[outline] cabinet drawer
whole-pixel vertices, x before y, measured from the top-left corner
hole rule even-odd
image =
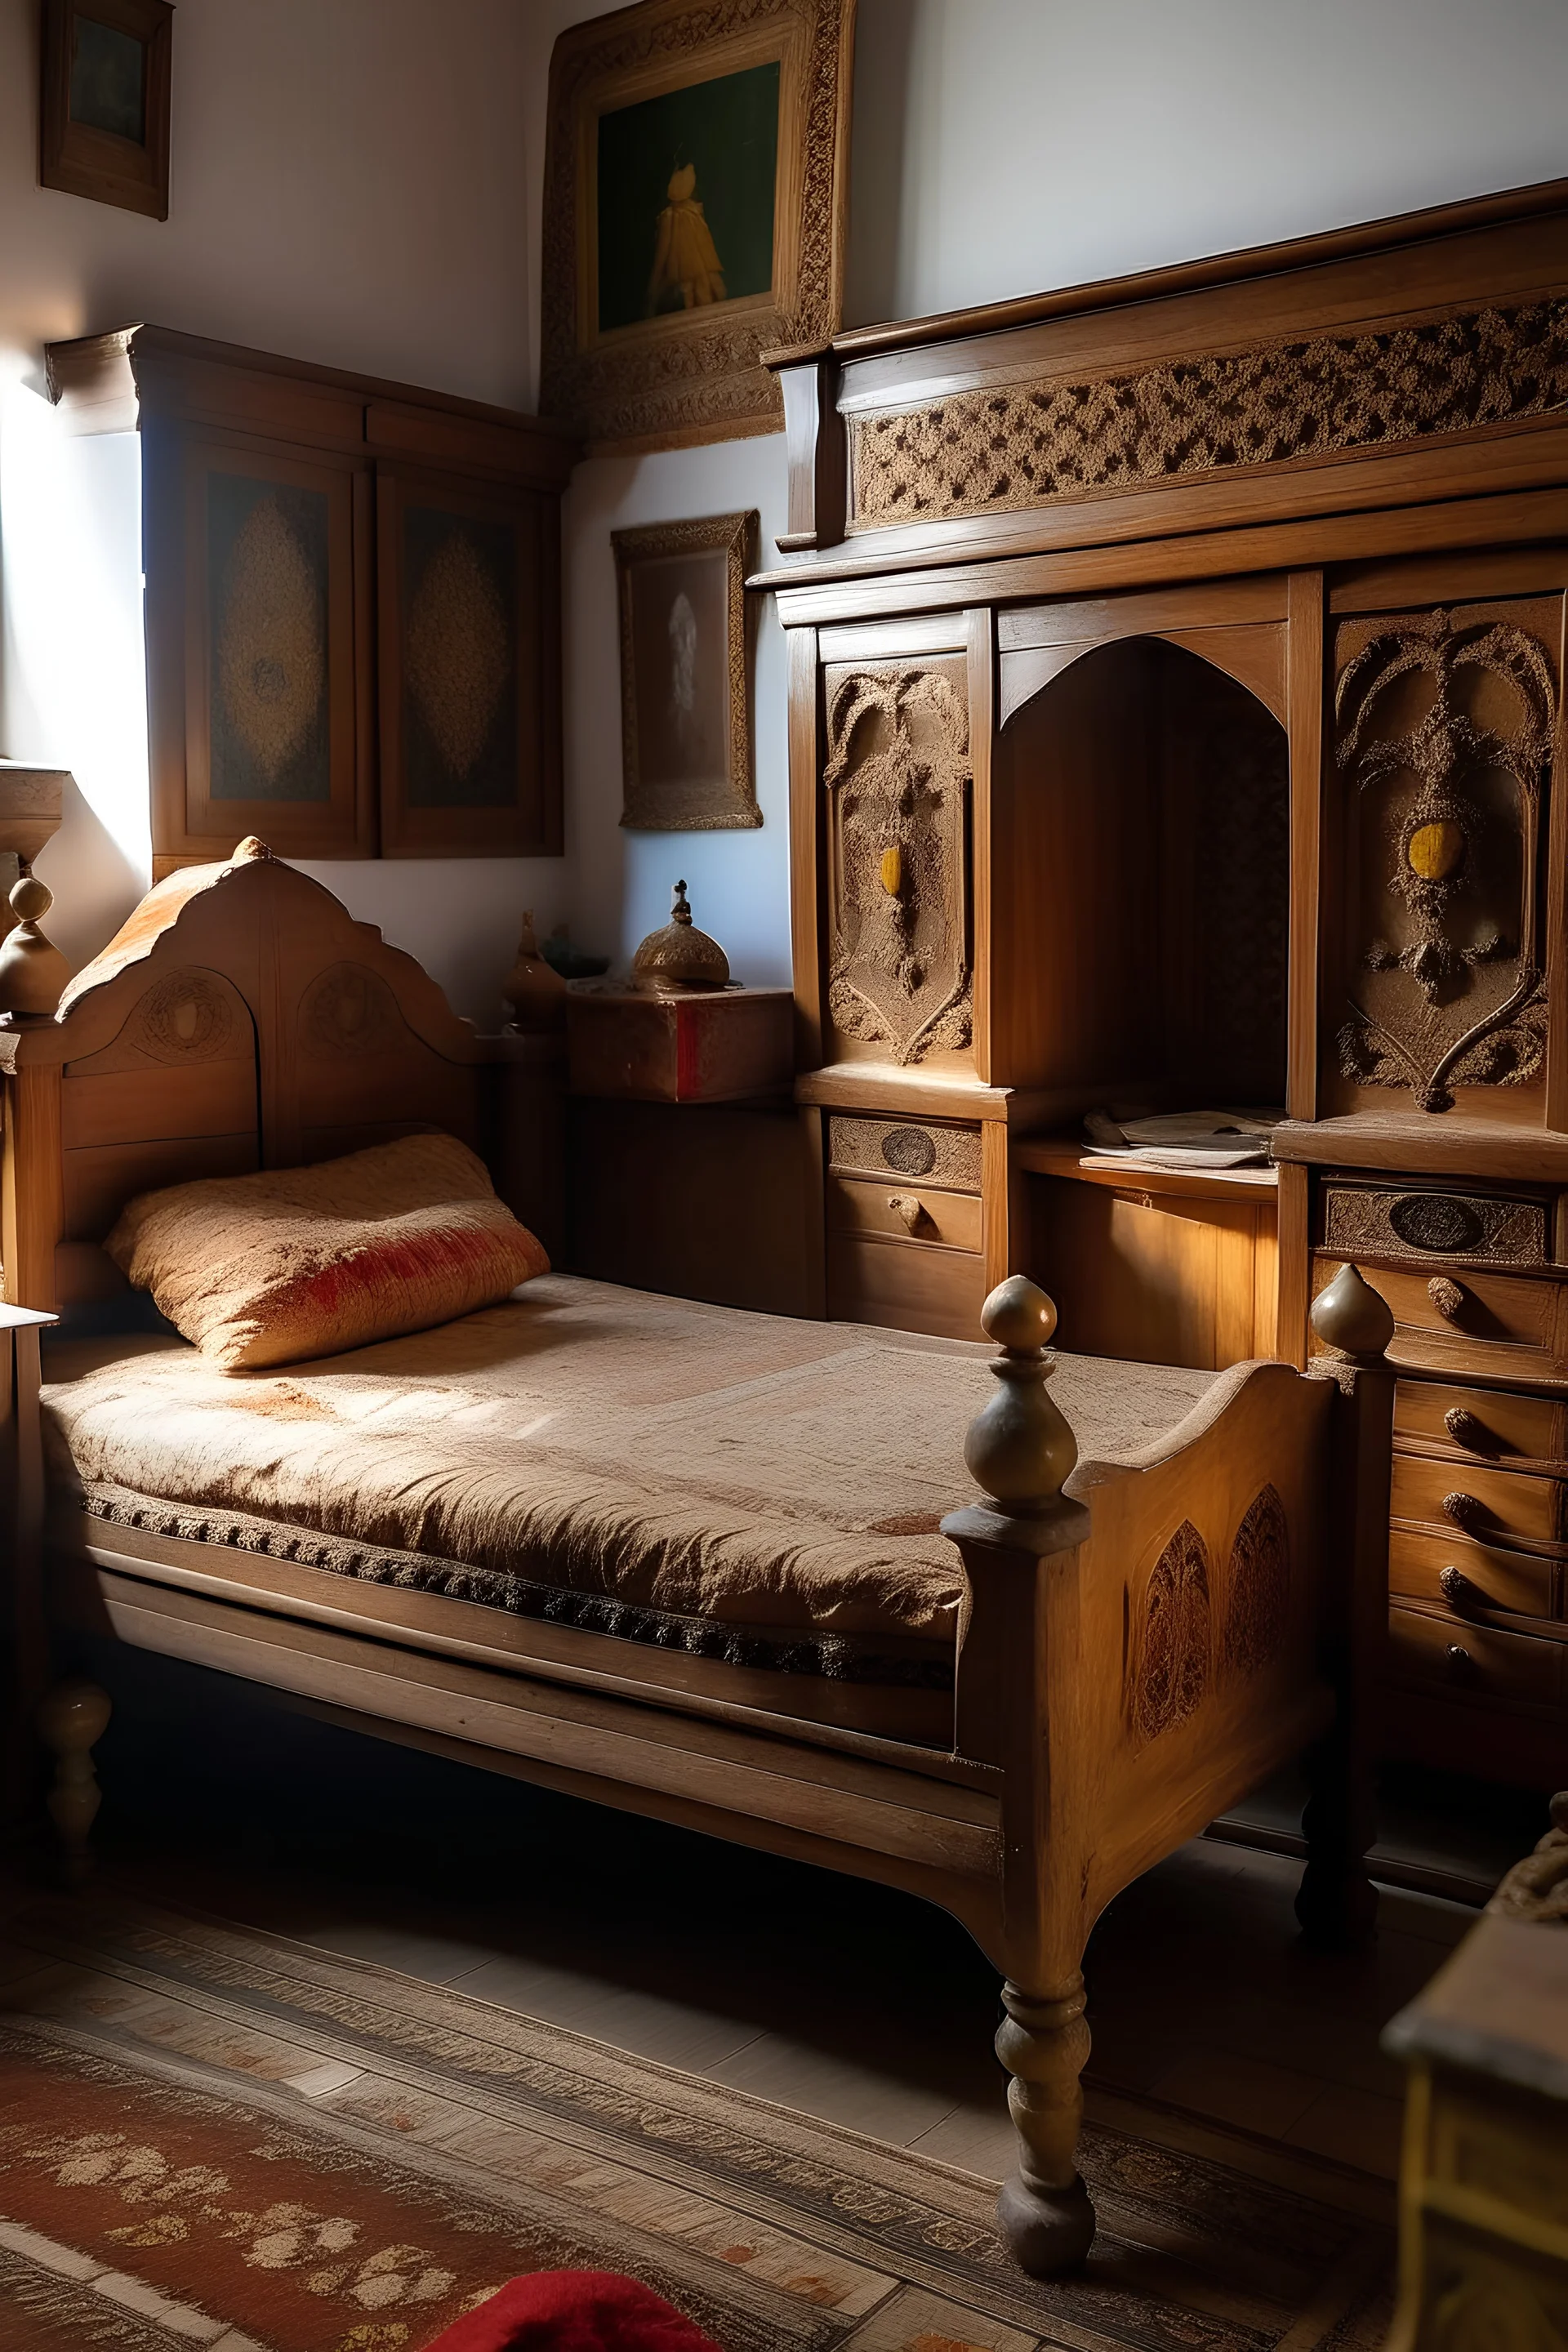
[[[1554,1280],[1487,1273],[1434,1273],[1363,1265],[1363,1276],[1387,1300],[1396,1325],[1391,1352],[1396,1361],[1452,1373],[1483,1372],[1501,1378],[1553,1378],[1568,1374],[1568,1335],[1560,1342],[1558,1332],[1561,1287]],[[1342,1259],[1320,1255],[1314,1266],[1314,1294],[1335,1276]]]
[[[833,1229],[853,1234],[875,1234],[895,1240],[921,1242],[976,1252],[982,1247],[982,1202],[978,1196],[886,1181],[868,1181],[830,1175],[827,1181],[827,1219]]]
[[[900,1121],[847,1114],[833,1114],[828,1120],[829,1161],[834,1171],[842,1174],[865,1174],[889,1184],[979,1192],[981,1187],[982,1141],[980,1125],[947,1125],[927,1121]]]
[[[1568,1461],[1568,1406],[1552,1398],[1430,1381],[1402,1380],[1395,1385],[1394,1437],[1436,1445],[1457,1461],[1507,1463],[1511,1460]]]
[[[1394,1680],[1449,1694],[1553,1707],[1560,1699],[1563,1649],[1558,1643],[1456,1622],[1415,1610],[1393,1606],[1389,1619],[1390,1664]]]
[[[1445,1260],[1455,1258],[1525,1268],[1545,1265],[1552,1255],[1547,1200],[1493,1195],[1450,1187],[1375,1184],[1334,1178],[1324,1182],[1321,1198],[1321,1233],[1324,1248],[1346,1258],[1363,1255],[1418,1259],[1440,1269]]]
[[[827,1304],[830,1318],[973,1340],[984,1339],[979,1318],[986,1290],[984,1259],[979,1255],[829,1229],[827,1236]]]
[[[1389,1585],[1392,1595],[1423,1602],[1435,1611],[1451,1610],[1455,1625],[1462,1625],[1468,1611],[1489,1609],[1545,1619],[1555,1615],[1561,1568],[1550,1559],[1476,1541],[1456,1533],[1451,1536],[1420,1533],[1396,1527],[1390,1531]]]
[[[1394,1461],[1390,1507],[1392,1519],[1419,1522],[1440,1528],[1451,1528],[1483,1541],[1558,1544],[1562,1539],[1563,1487],[1558,1480],[1531,1474],[1510,1472],[1472,1464],[1461,1467],[1423,1457],[1396,1454]]]

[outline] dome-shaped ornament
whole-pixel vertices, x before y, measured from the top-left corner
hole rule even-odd
[[[730,967],[724,951],[713,939],[695,927],[682,878],[675,886],[669,923],[647,935],[637,948],[633,963],[633,982],[637,988],[665,993],[721,989],[730,983]]]

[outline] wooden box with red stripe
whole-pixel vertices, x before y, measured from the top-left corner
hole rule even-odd
[[[570,1091],[582,1096],[685,1103],[747,1100],[789,1091],[793,1081],[793,996],[790,990],[736,987],[677,994],[659,994],[590,981],[572,984],[568,991],[567,1030]]]

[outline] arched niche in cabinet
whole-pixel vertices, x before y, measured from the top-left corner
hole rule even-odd
[[[1162,634],[1036,648],[1028,660],[1004,656],[991,793],[992,958],[991,1070],[994,1082],[1083,1091],[1084,1098],[1194,1108],[1282,1106],[1285,1099],[1289,870],[1289,774],[1276,631],[1212,632],[1226,659],[1209,659],[1191,647],[1212,634],[1194,630],[1184,644]]]

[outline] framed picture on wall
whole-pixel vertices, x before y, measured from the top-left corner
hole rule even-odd
[[[43,185],[163,219],[168,215],[172,22],[174,10],[168,0],[44,0],[39,177]]]
[[[759,361],[763,350],[826,340],[841,322],[854,0],[646,0],[563,33],[552,57],[544,215],[542,413],[569,421],[596,449],[663,447],[778,429],[783,416],[776,383]]]
[[[378,636],[381,739],[381,846],[386,856],[560,855],[563,845],[560,764],[558,545],[551,506],[527,490],[493,489],[459,477],[383,462],[377,467]]]
[[[763,823],[753,786],[750,700],[751,651],[745,575],[755,562],[759,517],[754,510],[614,532],[619,593],[625,827],[669,831],[754,828]]]

